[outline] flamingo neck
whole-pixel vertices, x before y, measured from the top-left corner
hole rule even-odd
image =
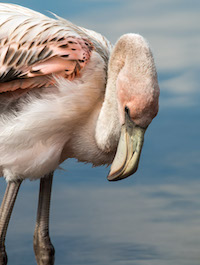
[[[130,114],[134,123],[146,128],[155,116],[158,110],[158,105],[159,89],[154,61],[149,47],[145,40],[138,34],[125,34],[117,42],[111,54],[108,66],[108,78],[104,102],[98,118],[96,129],[96,140],[99,147],[100,148],[105,151],[114,151],[119,139],[120,127],[124,122],[124,110],[126,106],[129,108]]]
[[[118,75],[124,64],[124,51],[119,51],[118,42],[112,51],[108,66],[108,77],[104,101],[99,115],[96,127],[96,139],[98,147],[102,150],[107,152],[114,151],[118,143],[119,138],[120,134],[120,124],[118,106],[118,101],[117,97],[116,84]]]

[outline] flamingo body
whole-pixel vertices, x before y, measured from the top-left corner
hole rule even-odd
[[[43,176],[56,169],[60,162],[70,157],[74,157],[81,161],[90,162],[96,165],[111,163],[113,156],[113,152],[109,153],[104,153],[97,145],[94,138],[95,132],[95,125],[104,97],[106,81],[107,57],[110,51],[111,45],[101,35],[76,27],[65,21],[52,19],[46,17],[40,14],[18,6],[1,4],[1,18],[0,35],[4,42],[7,40],[7,47],[3,46],[0,47],[4,51],[8,47],[13,50],[15,55],[14,45],[25,43],[24,45],[26,49],[35,39],[39,42],[49,39],[67,37],[73,37],[76,39],[82,39],[82,35],[90,39],[94,39],[94,45],[98,44],[97,50],[101,52],[93,51],[90,60],[81,72],[82,75],[72,81],[59,75],[54,77],[54,83],[48,83],[45,78],[48,73],[41,76],[37,76],[31,80],[35,85],[27,94],[28,87],[23,88],[23,84],[18,88],[23,79],[18,79],[16,85],[17,89],[13,92],[2,93],[0,96],[1,113],[0,120],[1,127],[0,132],[1,137],[0,142],[0,162],[2,175],[9,181],[26,178],[35,179]],[[0,84],[0,89],[6,86],[10,88],[12,84],[16,80]],[[103,48],[106,50],[103,57],[100,55]],[[31,81],[27,77],[23,82]],[[64,146],[67,150],[64,155],[63,151]],[[6,57],[2,53],[1,58]],[[41,79],[44,83],[41,87]],[[97,35],[101,39],[96,39]],[[62,45],[62,40],[58,45]],[[51,66],[50,71],[54,71]],[[1,71],[4,71],[3,66]]]
[[[61,18],[54,19],[20,6],[0,3],[0,175],[4,176],[8,184],[0,210],[0,264],[7,265],[7,258],[5,247],[5,238],[10,217],[22,180],[27,179],[33,180],[40,178],[40,189],[37,218],[34,236],[34,248],[36,259],[38,265],[54,265],[54,249],[51,243],[48,230],[50,200],[53,172],[64,160],[75,157],[78,161],[90,163],[96,166],[112,163],[108,180],[113,181],[124,179],[137,171],[143,144],[145,132],[158,111],[159,89],[156,70],[152,54],[148,44],[142,36],[132,33],[123,35],[113,47],[108,40],[98,33],[77,26]]]

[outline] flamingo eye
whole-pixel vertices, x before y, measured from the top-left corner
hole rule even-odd
[[[127,115],[130,116],[130,111],[128,107],[126,105],[124,111],[125,109],[125,113],[129,114]]]

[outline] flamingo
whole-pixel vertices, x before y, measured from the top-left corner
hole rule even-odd
[[[24,179],[36,180],[40,178],[40,187],[37,218],[34,235],[34,248],[37,264],[54,264],[54,248],[49,237],[49,214],[52,180],[54,171],[65,159],[74,158],[81,162],[91,163],[95,166],[112,164],[108,177],[109,182],[123,179],[136,172],[143,144],[145,131],[158,111],[159,88],[154,60],[148,44],[144,38],[138,34],[129,33],[121,36],[114,46],[103,35],[76,25],[59,17],[51,18],[21,6],[0,3],[0,170],[7,183],[7,187],[0,210],[0,264],[7,265],[7,256],[5,248],[5,239],[8,225],[20,185]]]

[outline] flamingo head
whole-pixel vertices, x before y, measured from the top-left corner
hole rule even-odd
[[[116,54],[121,50],[125,50],[124,56],[124,60],[120,60],[121,65],[116,80],[117,99],[118,105],[118,110],[121,127],[121,134],[116,154],[107,180],[114,181],[119,180],[127,177],[137,171],[141,152],[144,140],[144,135],[147,128],[155,116],[157,115],[158,109],[159,89],[156,70],[152,54],[146,41],[140,36],[136,34],[126,34],[117,42]]]

